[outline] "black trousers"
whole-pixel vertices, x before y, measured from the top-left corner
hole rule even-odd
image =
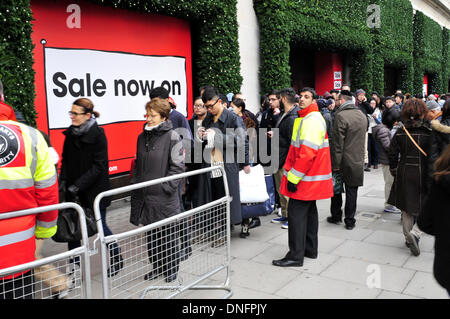
[[[357,202],[357,194],[358,188],[356,185],[355,187],[344,184],[346,196],[344,212],[345,210],[345,217],[344,221],[346,225],[354,225],[356,221],[354,217],[356,212]],[[342,221],[342,214],[343,216],[342,207],[343,201],[342,194],[335,194],[331,199],[331,214],[332,218],[336,221]]]
[[[14,278],[10,279],[0,279],[0,299],[34,299],[34,279],[33,270],[31,270]]]
[[[305,253],[309,255],[317,255],[318,249],[318,212],[316,204],[316,201],[303,201],[290,198],[288,205],[288,231],[289,251],[285,258],[302,262],[303,261]]]
[[[179,264],[179,248],[178,235],[177,231],[180,227],[175,223],[167,225],[165,225],[147,232],[147,244],[149,261],[153,265],[153,269],[167,277],[178,272]]]

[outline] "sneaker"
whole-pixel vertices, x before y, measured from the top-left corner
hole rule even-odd
[[[286,229],[288,229],[288,222],[285,222],[281,227],[281,228]]]
[[[287,222],[288,218],[286,217],[281,217],[273,219],[270,221],[273,223],[283,223]]]
[[[386,208],[385,206],[384,212],[389,213],[398,214],[402,213],[400,212],[402,211],[394,206],[387,206]]]

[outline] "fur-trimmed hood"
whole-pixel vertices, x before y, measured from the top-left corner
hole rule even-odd
[[[432,122],[431,120],[431,127],[435,130],[442,133],[449,134],[450,134],[450,126],[445,125],[441,124],[441,122],[437,120],[433,120]]]

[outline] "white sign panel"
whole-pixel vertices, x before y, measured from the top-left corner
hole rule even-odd
[[[163,56],[149,56],[118,52],[111,52],[83,49],[45,48],[45,75],[49,129],[64,128],[70,127],[71,123],[68,113],[71,109],[73,103],[77,98],[86,97],[93,101],[95,110],[99,111],[101,116],[97,120],[99,124],[106,124],[131,121],[144,121],[145,105],[150,99],[148,94],[152,88],[162,86],[169,90],[171,96],[177,105],[177,111],[187,116],[187,85],[185,61],[185,57]]]
[[[335,71],[334,74],[334,80],[341,80],[341,72],[339,71]]]

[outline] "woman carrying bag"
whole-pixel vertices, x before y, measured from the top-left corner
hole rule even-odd
[[[96,119],[101,115],[94,108],[93,102],[86,98],[80,98],[73,102],[72,109],[68,112],[73,124],[64,132],[65,138],[62,155],[60,181],[60,188],[64,195],[66,201],[75,201],[78,197],[80,206],[93,209],[94,200],[99,193],[109,190],[110,186],[108,166],[108,153],[106,136],[103,129],[98,125]],[[109,246],[110,262],[110,267],[108,270],[108,277],[116,275],[123,267],[123,260],[117,243],[113,243]],[[110,198],[103,198],[100,204],[100,210],[104,234],[106,236],[113,235],[106,223],[106,209],[110,204]],[[68,249],[70,250],[80,246],[80,241],[68,242]],[[79,265],[79,260],[73,261]]]
[[[427,108],[424,102],[419,99],[414,98],[406,101],[401,112],[401,117],[403,124],[396,132],[392,139],[389,150],[389,164],[391,173],[394,178],[394,182],[391,189],[388,204],[395,206],[402,211],[402,222],[406,245],[411,251],[414,256],[420,255],[419,242],[421,232],[416,224],[416,220],[424,204],[428,188],[429,181],[428,170],[428,157],[430,146],[431,129],[429,123],[425,118],[427,112]]]

